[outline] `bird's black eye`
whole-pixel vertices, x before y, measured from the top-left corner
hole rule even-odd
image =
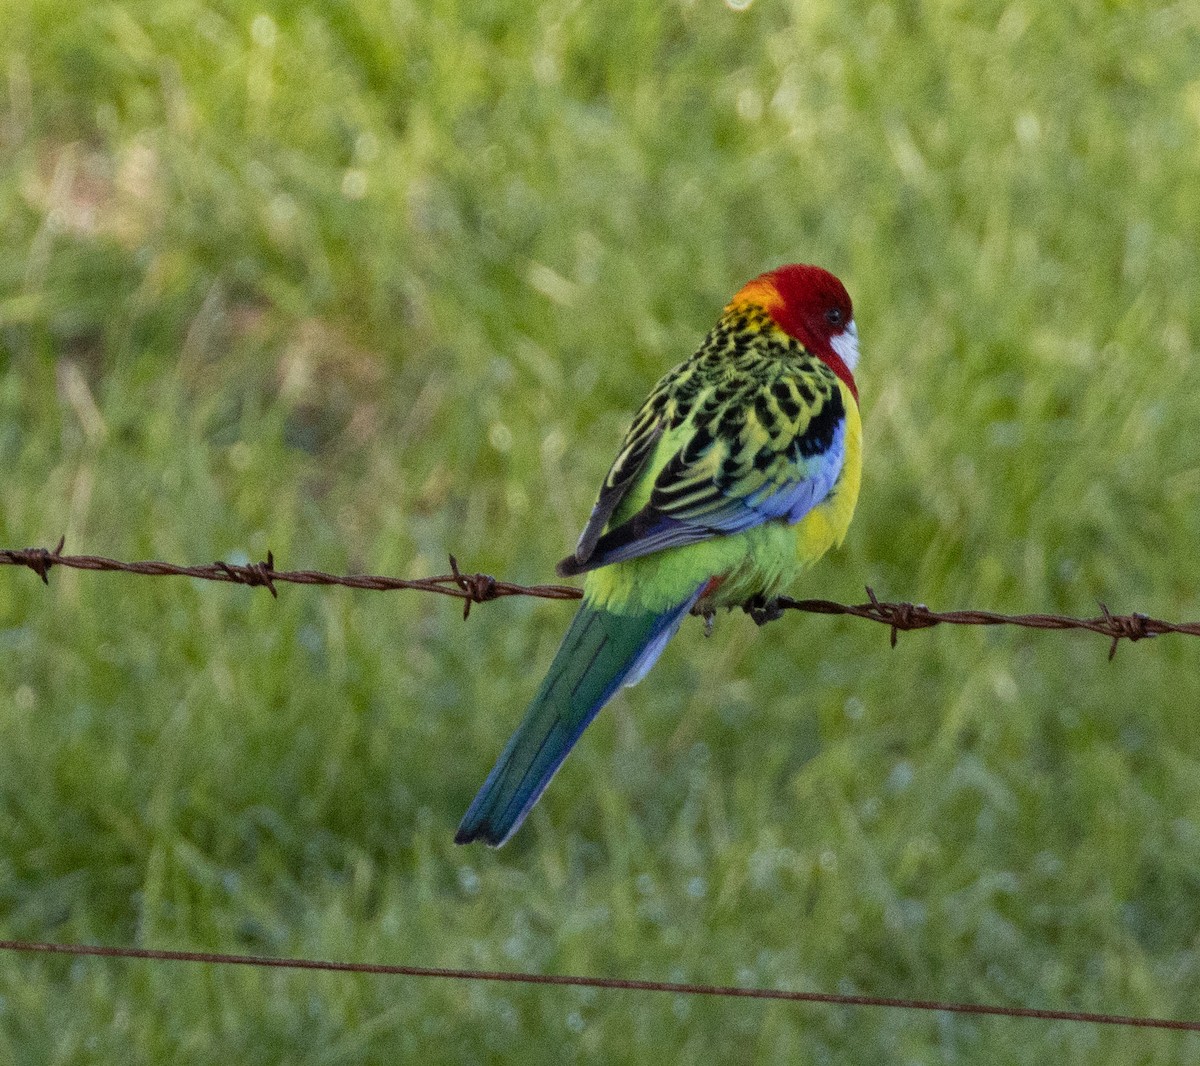
[[[825,317],[831,326],[842,326],[844,319],[843,312],[838,308],[834,307],[829,309],[825,313]]]

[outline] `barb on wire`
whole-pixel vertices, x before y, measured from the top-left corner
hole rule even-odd
[[[145,576],[182,576],[265,588],[277,598],[277,584],[327,585],[381,591],[408,589],[430,592],[462,599],[464,620],[473,605],[512,595],[564,600],[581,598],[581,590],[573,586],[550,584],[524,586],[480,573],[463,573],[453,555],[449,557],[450,573],[423,578],[405,579],[375,575],[336,575],[310,570],[288,571],[276,569],[273,553],[269,551],[265,560],[250,564],[215,563],[188,567],[159,561],[126,562],[90,555],[63,555],[64,538],[53,548],[0,549],[0,565],[22,566],[32,570],[47,584],[49,571],[56,566],[85,570],[129,573]],[[1006,625],[1045,630],[1086,630],[1110,638],[1109,657],[1111,661],[1121,640],[1136,641],[1168,633],[1200,636],[1200,622],[1174,623],[1137,613],[1114,614],[1102,603],[1098,617],[1084,618],[1045,614],[1010,615],[980,610],[933,611],[921,603],[880,601],[870,586],[866,588],[868,603],[844,604],[829,600],[779,598],[772,607],[817,614],[851,616],[887,625],[893,648],[900,633],[945,625],[993,626]]]
[[[1200,636],[1200,622],[1175,623],[1150,617],[1140,613],[1114,615],[1105,604],[1099,604],[1101,615],[1092,619],[1046,614],[1009,615],[990,611],[974,610],[932,611],[924,605],[906,602],[894,603],[880,601],[871,587],[866,587],[869,602],[857,605],[841,604],[833,601],[780,599],[779,608],[822,614],[845,615],[867,619],[887,625],[891,629],[890,644],[895,647],[898,633],[929,628],[942,624],[977,626],[1006,625],[1045,630],[1086,630],[1111,638],[1108,656],[1112,660],[1121,640],[1135,641],[1168,633]]]
[[[405,579],[376,575],[338,575],[308,570],[292,571],[276,570],[273,552],[269,551],[265,560],[249,564],[236,564],[220,561],[209,564],[187,566],[158,561],[127,562],[91,555],[63,555],[64,538],[53,548],[0,549],[0,565],[23,566],[33,570],[48,584],[48,572],[56,566],[82,570],[126,573],[153,577],[180,576],[266,588],[277,598],[276,584],[327,585],[379,591],[410,589],[431,592],[464,599],[464,618],[473,604],[508,596],[531,596],[550,599],[578,599],[583,594],[576,587],[561,585],[523,586],[478,573],[470,574],[461,572],[454,556],[449,557],[451,573],[416,579]]]
[[[574,987],[716,997],[811,1003],[856,1007],[878,1007],[1142,1028],[1200,1031],[1200,1021],[1093,1012],[878,996],[796,991],[769,987],[733,986],[634,979],[451,968],[172,950],[97,945],[0,940],[0,951],[37,954],[199,964],[247,966],[282,969]]]

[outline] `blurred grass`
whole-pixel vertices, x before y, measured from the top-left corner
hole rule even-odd
[[[628,415],[660,373],[690,351],[738,284],[781,261],[819,261],[848,282],[862,331],[867,467],[861,509],[846,547],[813,572],[802,593],[856,599],[863,589],[943,605],[1092,613],[1097,602],[1176,619],[1200,616],[1195,547],[1200,533],[1200,299],[1200,15],[1194,5],[1085,0],[923,4],[758,3],[739,13],[711,0],[613,7],[521,3],[59,3],[9,5],[0,50],[0,545],[51,543],[124,557],[201,561],[276,555],[283,565],[419,575],[444,569],[445,555],[515,580],[542,580],[576,534]],[[0,929],[7,936],[746,983],[1193,1017],[1200,994],[1200,674],[1192,641],[1168,638],[1123,649],[1110,666],[1096,637],[956,631],[887,638],[862,622],[792,618],[762,631],[731,616],[708,642],[690,625],[650,678],[603,714],[520,836],[501,853],[452,847],[452,830],[552,654],[571,607],[510,599],[461,619],[455,605],[426,597],[286,589],[278,602],[248,590],[55,571],[49,591],[15,571],[0,579]],[[528,989],[13,958],[0,959],[0,1057],[13,1062],[649,1061],[1176,1062],[1198,1055],[1195,1038],[1056,1025]]]

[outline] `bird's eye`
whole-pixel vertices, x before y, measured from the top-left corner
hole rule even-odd
[[[825,316],[830,325],[835,326],[842,326],[844,319],[843,313],[839,308],[833,307],[826,311]]]

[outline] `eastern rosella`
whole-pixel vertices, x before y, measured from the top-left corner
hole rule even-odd
[[[634,418],[573,553],[557,565],[560,576],[587,573],[582,604],[523,720],[467,811],[456,833],[456,843],[480,840],[499,847],[518,829],[585,728],[621,685],[633,685],[647,673],[690,611],[710,616],[715,608],[741,606],[763,621],[777,595],[806,567],[843,539],[855,508],[861,475],[861,425],[853,373],[859,352],[851,301],[839,279],[817,266],[788,265],[759,276],[737,292],[695,355],[662,377]]]

